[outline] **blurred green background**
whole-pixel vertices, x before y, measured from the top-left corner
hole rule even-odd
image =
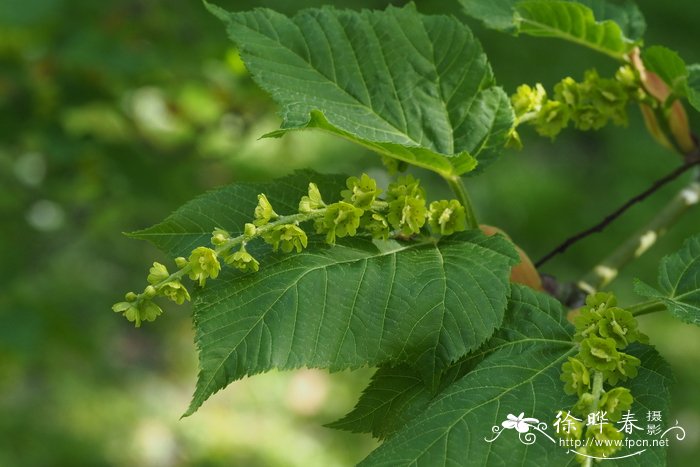
[[[268,179],[306,166],[324,172],[383,174],[377,157],[353,145],[315,133],[293,134],[277,140],[257,140],[280,123],[271,102],[250,80],[218,21],[196,0],[3,0],[0,4],[0,418],[0,466],[91,465],[144,466],[196,465],[345,466],[360,460],[375,444],[369,437],[339,433],[321,427],[351,409],[371,370],[330,374],[311,370],[269,374],[238,382],[209,400],[194,416],[180,420],[196,380],[196,359],[189,307],[171,307],[159,321],[137,330],[109,309],[126,291],[142,287],[150,262],[165,259],[152,247],[119,234],[154,224],[184,202],[208,189],[238,180]],[[523,152],[510,151],[483,176],[468,180],[482,222],[500,226],[536,259],[565,237],[601,219],[609,210],[679,163],[678,158],[658,146],[646,134],[635,109],[628,127],[584,134],[568,130],[554,145],[525,130]],[[583,49],[559,42],[499,35],[465,19],[477,31],[502,85],[511,93],[519,83],[543,82],[548,88],[566,74],[581,78],[585,69],[596,65],[604,76],[613,73],[616,65]],[[671,465],[694,465],[700,450],[700,330],[677,323],[667,316],[648,316],[641,324],[678,375],[673,400],[674,414],[689,435],[671,449]],[[684,182],[679,181],[628,213],[604,234],[591,237],[544,268],[563,280],[574,280],[651,217]],[[700,7],[695,0],[660,1],[638,1],[648,20],[647,44],[663,44],[679,51],[688,62],[700,62]],[[697,210],[690,213],[648,254],[627,270],[613,287],[627,304],[635,300],[630,287],[633,276],[653,281],[659,258],[677,248],[684,238],[700,230]],[[324,2],[308,0],[249,1],[219,0],[219,5],[235,11],[265,5],[288,13]],[[455,1],[416,1],[422,12],[458,12]],[[378,0],[334,1],[335,6],[381,8],[390,2]],[[437,198],[445,189],[437,179],[422,173]]]

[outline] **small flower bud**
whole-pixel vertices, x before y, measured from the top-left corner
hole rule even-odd
[[[138,296],[133,292],[127,292],[125,296],[125,300],[129,302],[133,302],[137,300]]]
[[[144,291],[144,296],[149,299],[154,297],[157,295],[157,291],[156,288],[151,285],[150,285],[146,287]]]
[[[244,235],[247,237],[252,237],[256,236],[257,228],[254,224],[250,223],[246,223],[244,227]]]
[[[174,259],[176,266],[181,269],[189,264],[189,262],[186,258],[182,257],[178,257]]]
[[[217,228],[212,232],[211,242],[213,246],[218,246],[226,242],[231,238],[229,233],[222,229]]]
[[[631,66],[627,65],[622,65],[617,71],[614,78],[624,86],[628,88],[636,88],[640,86],[639,80],[634,70]]]

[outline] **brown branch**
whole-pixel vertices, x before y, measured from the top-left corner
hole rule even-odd
[[[540,259],[535,264],[538,269],[551,259],[559,254],[563,253],[574,244],[587,237],[595,233],[600,233],[609,225],[633,206],[641,202],[667,184],[673,181],[693,167],[700,164],[700,157],[695,155],[685,158],[685,163],[677,168],[667,175],[657,180],[646,190],[630,199],[616,210],[605,217],[602,221],[590,228],[576,234],[570,237]]]

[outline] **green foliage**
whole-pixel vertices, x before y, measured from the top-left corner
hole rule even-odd
[[[552,37],[567,40],[622,60],[641,38],[645,28],[645,20],[635,5],[630,2],[620,5],[603,0],[577,1],[535,0],[502,0],[491,2],[481,2],[477,0],[459,0],[467,14],[483,21],[485,25],[495,29],[541,37]]]
[[[679,251],[664,258],[661,262],[658,274],[658,288],[652,287],[640,281],[635,284],[635,290],[640,295],[658,300],[663,303],[674,316],[687,323],[700,325],[700,236],[696,236],[687,240]]]
[[[523,464],[564,464],[572,462],[572,452],[504,435],[503,442],[490,445],[479,422],[496,418],[503,428],[530,426],[556,444],[543,430],[556,412],[582,416],[602,408],[611,416],[596,430],[588,427],[568,436],[606,441],[624,439],[612,423],[632,408],[668,411],[668,372],[661,358],[646,346],[633,312],[618,306],[612,294],[590,294],[571,328],[565,318],[567,310],[557,300],[513,281],[541,289],[541,278],[523,253],[505,236],[481,233],[461,175],[490,164],[505,145],[521,146],[518,125],[532,123],[539,134],[553,138],[570,124],[583,131],[627,123],[627,104],[640,102],[652,134],[669,130],[691,150],[697,149],[679,103],[673,114],[662,112],[643,69],[636,60],[645,21],[631,4],[609,6],[602,0],[577,2],[534,0],[483,2],[461,1],[467,10],[491,27],[535,36],[562,38],[626,62],[612,78],[603,78],[592,68],[580,82],[568,77],[555,84],[551,98],[541,84],[520,86],[510,100],[496,83],[485,55],[469,29],[453,17],[420,15],[414,6],[357,12],[325,8],[304,10],[291,17],[265,9],[231,13],[207,3],[208,9],[224,22],[241,56],[238,62],[281,108],[282,127],[266,136],[280,137],[294,130],[317,128],[378,152],[392,173],[411,165],[441,174],[458,199],[429,201],[428,190],[411,174],[383,184],[366,174],[347,178],[303,172],[264,184],[233,184],[206,194],[184,205],[160,224],[131,235],[149,240],[175,259],[176,271],[154,262],[142,293],[130,292],[112,308],[139,326],[163,313],[153,299],[162,295],[180,304],[191,298],[181,279],[193,280],[195,340],[199,351],[199,378],[187,415],[193,414],[210,396],[237,380],[274,369],[321,368],[333,371],[369,366],[379,368],[353,412],[329,426],[355,432],[369,432],[385,441],[362,465],[443,465],[462,458],[479,465],[507,458]],[[644,63],[673,89],[675,95],[696,99],[697,67],[687,67],[676,54],[659,47],[644,51]],[[697,305],[691,301],[699,285],[687,258],[693,250],[672,266],[696,289],[665,292],[642,292],[682,310],[673,312],[696,324]],[[576,459],[586,464],[585,455],[610,457],[619,446],[589,446],[577,452]],[[656,448],[644,460],[662,461],[665,451]],[[507,432],[493,426],[496,438]],[[206,108],[197,118],[208,120]]]
[[[325,237],[326,248],[317,236],[309,239],[301,228],[286,221],[293,217],[303,222],[305,214],[294,214],[297,204],[288,197],[295,193],[305,205],[304,190],[311,175],[316,181],[307,191],[319,200],[323,189],[340,193],[343,187],[363,186],[362,193],[378,193],[375,182],[367,177],[351,178],[341,185],[338,178],[303,172],[268,185],[237,185],[212,192],[184,206],[159,225],[132,235],[153,240],[158,246],[172,251],[173,245],[190,246],[189,239],[199,231],[200,240],[212,225],[226,225],[228,229],[216,251],[202,246],[196,247],[181,271],[169,277],[176,279],[186,272],[203,287],[208,277],[215,278],[221,268],[216,256],[226,253],[237,237],[227,240],[229,231],[250,243],[249,215],[242,207],[247,204],[257,219],[271,220],[272,205],[280,212],[290,209],[293,213],[275,216],[279,225],[267,223],[257,229],[272,249],[256,247],[254,259],[239,251],[225,260],[244,272],[227,272],[219,286],[208,286],[195,293],[195,323],[201,370],[198,387],[188,414],[197,409],[205,399],[234,380],[274,368],[286,369],[304,366],[337,369],[394,362],[411,362],[430,384],[437,373],[482,344],[502,321],[509,289],[508,274],[518,257],[505,237],[488,237],[474,230],[439,242],[428,236],[408,243],[373,241],[359,238],[341,243],[338,239],[356,235],[364,210],[342,201],[307,214],[309,220],[316,216],[318,233],[333,232]],[[389,186],[387,201],[371,200],[388,209],[391,224],[403,234],[419,232],[426,219],[424,192],[415,179],[406,177]],[[254,207],[249,202],[261,188],[270,188]],[[454,232],[466,227],[448,221],[446,225]],[[288,258],[280,257],[278,250],[298,253]],[[423,213],[415,211],[416,200],[423,201]],[[420,288],[406,288],[404,284],[429,284]],[[461,204],[447,201],[457,213]],[[363,195],[354,201],[365,204],[367,200]],[[138,299],[151,303],[145,292]],[[216,229],[213,239],[223,234],[221,229]],[[312,253],[300,253],[307,245]],[[414,231],[418,217],[423,221]],[[400,210],[392,206],[400,201]]]
[[[557,302],[526,288],[514,287],[506,319],[501,329],[472,359],[471,370],[451,383],[440,393],[431,399],[425,389],[420,390],[416,378],[399,379],[398,374],[383,372],[381,379],[373,381],[371,389],[366,390],[355,411],[336,425],[348,429],[383,431],[389,425],[373,410],[382,410],[395,399],[403,412],[411,411],[409,416],[403,416],[403,425],[360,465],[394,465],[397,461],[402,464],[429,465],[450,463],[450,459],[468,459],[475,465],[491,465],[487,459],[500,459],[534,465],[564,465],[571,460],[566,450],[550,449],[543,440],[530,446],[523,445],[514,434],[505,433],[493,444],[484,443],[483,438],[492,419],[496,423],[506,419],[507,414],[520,413],[522,408],[541,420],[554,417],[553,408],[567,405],[573,401],[552,383],[558,379],[558,367],[575,352],[570,326],[562,319],[563,311]],[[666,412],[669,404],[662,399],[667,395],[671,379],[668,368],[652,348],[638,346],[629,349],[643,361],[638,378],[631,383],[631,390],[635,395],[634,410],[643,410],[654,405]],[[645,462],[663,462],[663,450],[652,449],[644,459],[631,465],[641,465]],[[621,393],[612,393],[612,397],[625,398]],[[389,386],[393,377],[397,384]]]
[[[466,26],[451,17],[419,15],[413,6],[390,8],[382,12],[351,12],[327,8],[303,11],[291,18],[263,9],[242,13],[228,13],[216,7],[208,7],[228,25],[229,35],[240,48],[242,57],[256,82],[269,93],[281,107],[282,129],[270,136],[279,136],[286,131],[311,127],[323,129],[365,146],[381,154],[444,174],[461,174],[490,163],[496,156],[512,124],[512,113],[506,95],[495,83],[491,69],[480,45]]]

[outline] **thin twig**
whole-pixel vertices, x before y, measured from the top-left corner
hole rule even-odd
[[[677,168],[667,175],[657,180],[647,189],[629,200],[594,226],[572,236],[567,239],[536,262],[536,267],[539,268],[551,259],[559,254],[563,253],[574,244],[583,239],[595,233],[601,232],[609,225],[634,205],[641,202],[667,184],[675,180],[681,175],[700,163],[700,158],[694,157],[687,157],[685,163]]]

